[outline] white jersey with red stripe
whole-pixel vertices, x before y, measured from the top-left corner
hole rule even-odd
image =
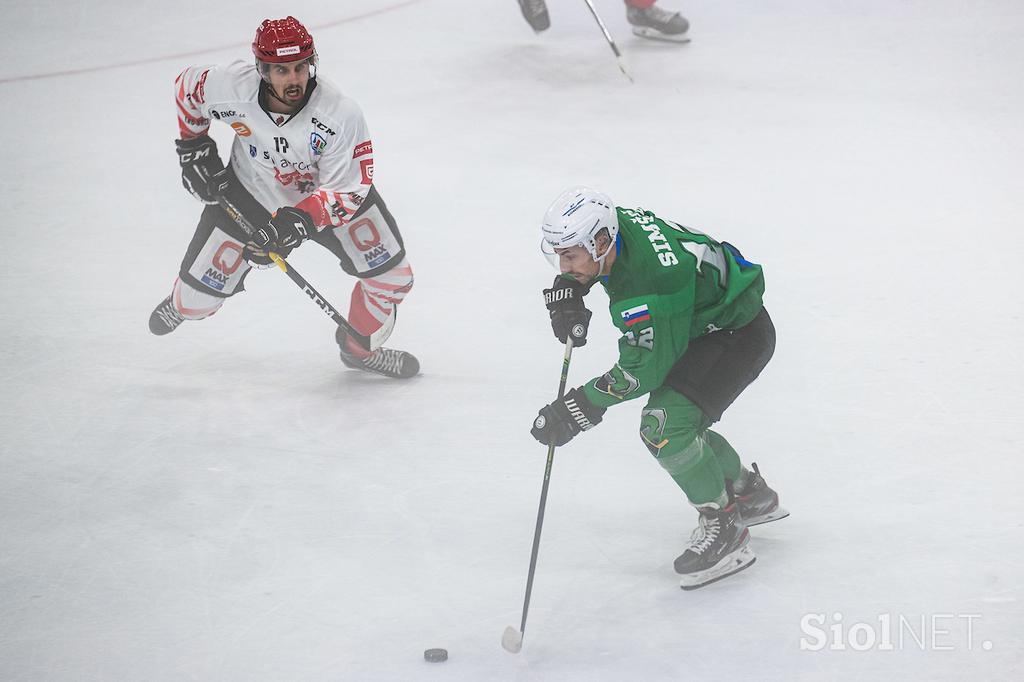
[[[372,144],[363,115],[357,104],[329,82],[318,77],[316,85],[303,108],[291,116],[266,112],[259,103],[261,79],[253,63],[239,60],[227,65],[194,66],[185,69],[177,78],[176,89],[179,128],[183,139],[206,134],[212,119],[220,120],[236,132],[231,154],[231,165],[241,184],[271,213],[283,206],[297,206],[310,214],[318,228],[342,226],[350,219],[367,195],[373,180],[373,155]]]

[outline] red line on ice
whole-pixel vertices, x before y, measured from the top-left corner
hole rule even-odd
[[[249,43],[236,43],[229,45],[143,59],[85,68],[37,74],[0,78],[0,84],[83,74],[151,63],[193,56],[211,52],[224,51],[240,47],[247,47]],[[331,22],[311,27],[313,31],[330,28],[392,11],[420,2],[422,0],[407,0],[360,14],[342,18]]]

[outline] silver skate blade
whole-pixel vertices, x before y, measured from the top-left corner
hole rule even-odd
[[[504,631],[501,642],[503,648],[507,651],[515,654],[520,652],[522,648],[523,636],[521,632],[512,626],[508,626]]]
[[[634,26],[632,29],[633,34],[639,37],[652,40],[671,43],[682,44],[690,42],[690,37],[687,33],[673,35],[663,33],[649,27],[640,27]]]
[[[680,582],[681,590],[693,590],[704,586],[743,570],[753,564],[756,558],[753,552],[747,545],[722,558],[715,566],[699,572],[683,576]]]
[[[750,519],[744,519],[744,523],[748,528],[754,526],[782,519],[789,516],[789,513],[786,509],[778,508],[771,512],[753,517]]]

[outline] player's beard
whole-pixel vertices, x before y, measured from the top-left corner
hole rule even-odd
[[[281,99],[282,99],[287,103],[291,105],[296,105],[301,101],[305,91],[305,87],[298,85],[289,85],[284,88]]]

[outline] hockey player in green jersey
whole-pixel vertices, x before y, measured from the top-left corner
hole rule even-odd
[[[550,207],[544,219],[542,248],[561,273],[544,293],[554,333],[564,343],[570,334],[576,347],[584,345],[591,314],[581,299],[599,281],[609,295],[611,320],[621,333],[618,362],[607,372],[541,409],[530,433],[543,444],[563,445],[576,435],[599,424],[607,407],[647,395],[647,402],[641,413],[640,434],[644,444],[699,511],[699,524],[684,552],[674,561],[683,589],[694,589],[742,570],[754,562],[747,527],[787,516],[755,464],[749,472],[725,437],[709,428],[767,364],[775,348],[775,330],[762,302],[764,283],[762,267],[746,260],[735,247],[641,209],[618,209],[606,195],[583,186],[565,191]]]

